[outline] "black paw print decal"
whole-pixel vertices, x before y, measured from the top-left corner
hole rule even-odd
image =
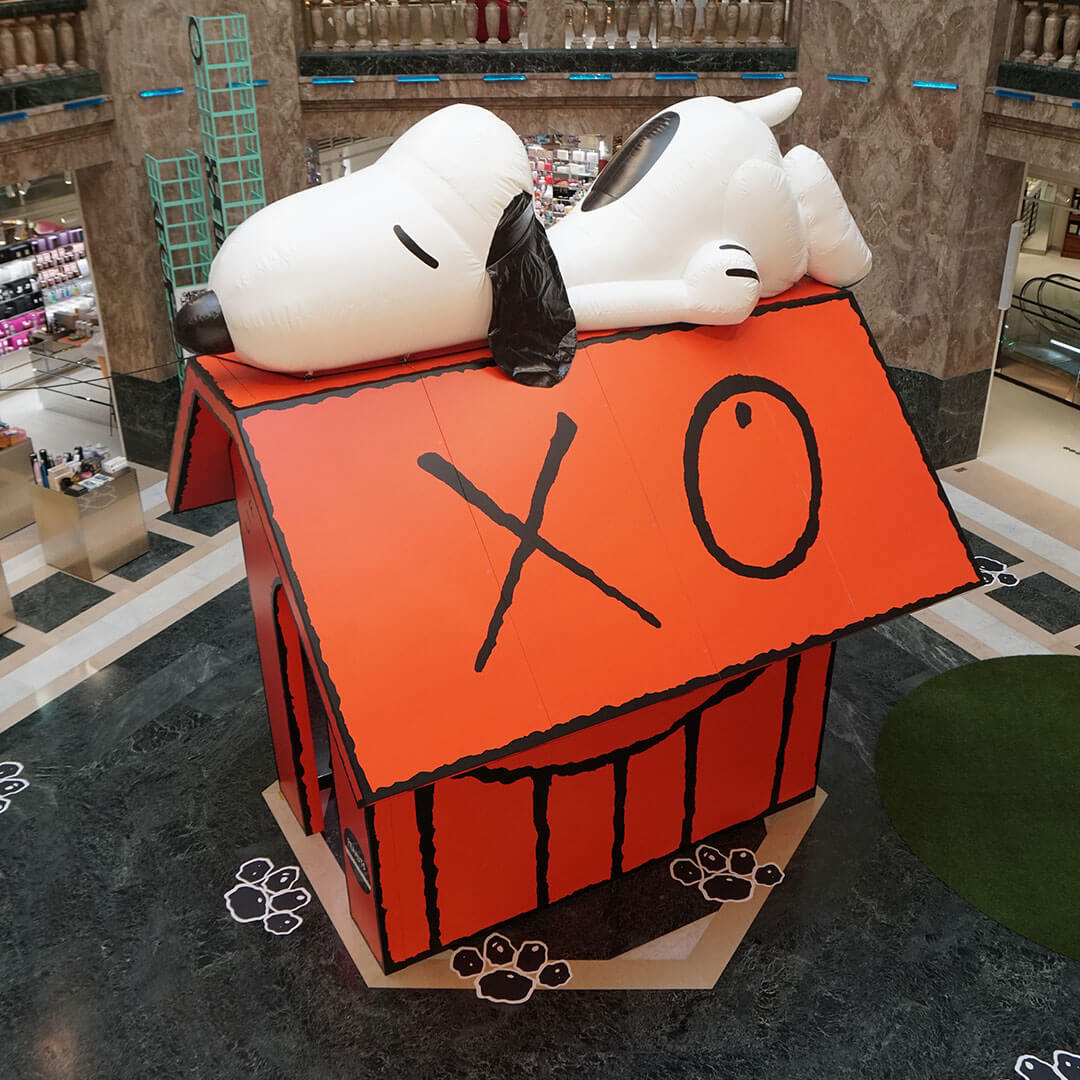
[[[1014,587],[1018,585],[1020,580],[1016,575],[1008,571],[1004,563],[986,556],[976,556],[974,562],[983,583],[987,585],[999,585],[1007,587]]]
[[[479,998],[497,1003],[522,1004],[529,1000],[535,989],[559,989],[571,980],[572,973],[568,963],[562,960],[550,961],[547,947],[543,942],[525,941],[517,950],[504,935],[493,933],[486,938],[481,949],[469,946],[457,949],[451,958],[451,967],[462,979],[475,979],[475,991]]]
[[[1053,1053],[1053,1064],[1049,1063],[1033,1055],[1024,1055],[1018,1059],[1014,1068],[1015,1074],[1023,1080],[1077,1080],[1080,1076],[1080,1055],[1060,1050]]]
[[[29,785],[28,781],[20,777],[23,767],[19,762],[0,762],[0,813],[6,811],[10,804],[10,797],[26,789]]]
[[[706,899],[715,902],[743,902],[749,900],[758,886],[770,888],[780,883],[784,877],[783,871],[774,863],[758,864],[754,852],[743,848],[731,850],[727,855],[711,845],[703,844],[697,847],[694,858],[681,857],[674,859],[670,865],[671,876],[685,886],[696,886]]]
[[[261,921],[266,931],[277,936],[292,934],[302,923],[302,918],[295,913],[311,901],[311,895],[306,889],[296,887],[300,874],[298,866],[288,866],[276,869],[268,858],[255,858],[244,863],[235,875],[239,882],[224,894],[227,910],[235,921],[243,923]]]

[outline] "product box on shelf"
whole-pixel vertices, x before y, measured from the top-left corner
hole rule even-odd
[[[484,349],[299,381],[212,356],[188,364],[170,473],[170,499],[176,511],[237,498],[281,795],[309,834],[336,817],[351,914],[385,971],[482,934],[487,928],[700,843],[705,837],[813,795],[833,643],[840,635],[975,586],[980,581],[947,502],[914,437],[851,295],[804,281],[736,327],[657,327],[584,338],[565,379],[552,389],[528,389],[506,378]],[[297,445],[318,445],[329,460],[361,461],[344,494],[334,470],[313,469]]]

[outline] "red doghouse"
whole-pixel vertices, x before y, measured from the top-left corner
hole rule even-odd
[[[593,336],[581,345],[567,378],[552,390],[523,387],[503,376],[483,350],[304,381],[205,356],[188,367],[170,479],[177,510],[237,498],[281,790],[306,831],[321,831],[331,792],[338,808],[352,915],[387,971],[814,792],[833,641],[848,631],[909,611],[979,583],[964,542],[891,387],[851,295],[805,282],[734,327],[671,327]]]

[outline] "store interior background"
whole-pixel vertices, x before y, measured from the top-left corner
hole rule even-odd
[[[1024,222],[1024,236],[1014,274],[1011,305],[1003,315],[995,376],[991,381],[979,455],[982,460],[1069,503],[1080,505],[1080,251],[1080,177],[1029,164],[1018,208],[1018,219]]]
[[[0,263],[0,289],[41,304],[3,322],[10,332],[0,340],[0,420],[28,431],[35,447],[55,454],[100,445],[114,454],[123,454],[123,442],[116,414],[104,332],[97,308],[89,249],[86,243],[77,183],[72,173],[57,173],[0,188],[0,222],[6,251],[10,252],[27,239],[44,238],[57,246],[23,258]],[[38,311],[40,324],[29,330],[14,332],[27,314]]]

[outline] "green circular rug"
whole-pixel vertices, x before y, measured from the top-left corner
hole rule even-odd
[[[972,663],[929,680],[903,699],[886,720],[877,748],[877,779],[884,804],[903,840],[946,884],[987,915],[1033,941],[1080,960],[1080,657],[1052,655],[1002,658]]]

